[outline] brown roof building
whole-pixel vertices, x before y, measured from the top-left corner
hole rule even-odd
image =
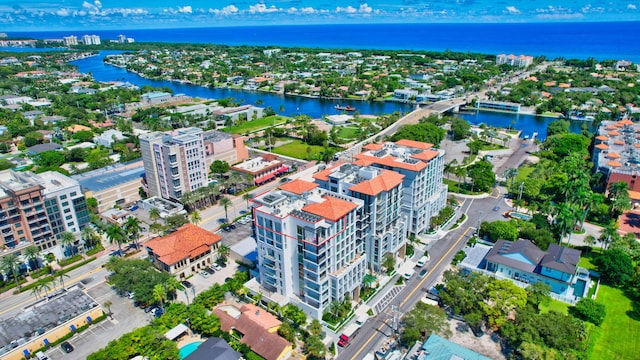
[[[149,257],[157,267],[174,275],[181,279],[189,276],[212,264],[215,260],[221,236],[192,224],[186,224],[179,228],[174,232],[168,235],[150,240],[145,244],[149,253]]]
[[[243,304],[240,308],[232,304],[224,303],[214,308],[214,313],[220,318],[221,328],[224,331],[237,333],[241,338],[240,342],[249,346],[253,351],[267,360],[277,360],[286,359],[291,356],[292,345],[286,340],[278,335],[277,331],[281,323],[276,317],[264,310],[252,304]]]

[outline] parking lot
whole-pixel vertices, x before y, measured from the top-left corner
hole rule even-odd
[[[74,351],[68,354],[63,352],[59,345],[52,348],[46,351],[47,356],[53,360],[61,359],[68,360],[76,360],[86,359],[88,355],[106,346],[109,342],[118,338],[134,329],[148,324],[152,317],[140,309],[133,306],[133,301],[125,297],[119,296],[107,283],[100,283],[87,290],[87,293],[99,303],[104,308],[105,301],[112,301],[111,310],[113,314],[113,319],[108,318],[97,324],[92,325],[86,330],[73,336],[67,341],[74,347]]]

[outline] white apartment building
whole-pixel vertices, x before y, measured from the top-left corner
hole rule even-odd
[[[73,35],[71,35],[69,36],[63,37],[63,39],[65,46],[69,46],[78,45],[78,41],[77,36]]]
[[[96,35],[83,35],[82,37],[82,41],[84,45],[100,45],[101,43],[101,41],[100,36]]]
[[[141,152],[145,171],[145,180],[149,196],[159,196],[166,199],[178,199],[186,192],[190,192],[207,185],[207,173],[204,149],[203,131],[198,128],[184,128],[172,133],[153,132],[139,136]]]
[[[395,143],[389,142],[381,144],[368,144],[363,147],[363,152],[354,156],[356,160],[355,164],[371,166],[394,171],[400,174],[404,175],[402,193],[402,212],[406,216],[407,226],[407,231],[414,234],[418,234],[429,230],[430,219],[437,214],[446,206],[447,188],[443,183],[444,161],[444,151],[432,148],[432,144],[409,140],[400,140]]]
[[[369,166],[361,166],[356,163],[352,164],[341,164],[314,174],[315,182],[325,189],[363,200],[364,205],[361,219],[357,221],[357,231],[365,235],[365,249],[369,269],[378,272],[382,271],[382,265],[386,257],[390,256],[397,260],[405,257],[406,232],[406,226],[402,210],[402,188],[404,175],[391,171]]]
[[[49,171],[38,174],[26,173],[33,176],[35,181],[41,184],[44,188],[44,202],[53,234],[58,239],[63,232],[78,233],[90,220],[85,198],[81,189],[79,182],[56,171]]]
[[[321,318],[323,313],[333,301],[342,301],[348,296],[354,300],[358,300],[362,281],[366,273],[365,236],[358,231],[357,221],[361,219],[364,201],[323,189],[317,184],[302,180],[295,180],[280,186],[279,190],[274,190],[254,198],[255,234],[258,246],[258,257],[260,277],[260,285],[266,297],[273,293],[278,294],[272,296],[287,299],[315,318]]]
[[[496,56],[496,62],[498,65],[503,64],[507,64],[512,66],[523,67],[527,67],[533,63],[533,57],[529,56],[521,55],[517,56],[513,54],[508,55],[504,54],[500,54]]]

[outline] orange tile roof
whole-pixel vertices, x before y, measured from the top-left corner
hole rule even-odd
[[[604,128],[607,130],[614,130],[617,128],[613,125],[608,125]]]
[[[623,165],[619,162],[614,160],[607,162],[607,166],[608,165],[612,167],[619,167]]]
[[[614,159],[619,158],[620,158],[620,155],[615,152],[612,152],[608,153],[606,157]]]
[[[410,156],[413,158],[425,161],[429,161],[433,159],[439,155],[439,152],[434,150],[429,150]]]
[[[422,170],[427,167],[426,163],[421,161],[415,164],[406,163],[402,161],[397,161],[397,158],[392,156],[387,156],[380,158],[362,153],[354,156],[354,158],[361,160],[365,160],[370,161],[374,163],[393,168],[398,168],[418,172]]]
[[[603,135],[600,135],[596,137],[597,140],[606,141],[609,139],[608,137]]]
[[[620,135],[620,133],[616,131],[611,131],[607,133],[611,136],[616,136]]]
[[[624,124],[620,123],[622,122],[618,122],[614,124],[617,128],[624,127]]]
[[[433,144],[405,139],[402,139],[395,142],[396,145],[410,147],[420,149],[427,150],[433,147]]]
[[[634,200],[640,200],[640,192],[629,190],[628,189],[628,193],[631,199]]]
[[[602,143],[597,145],[594,147],[602,150],[610,149],[609,148],[609,146],[605,144]]]
[[[634,144],[635,149],[636,148],[640,148],[640,144]]]
[[[375,196],[379,194],[384,191],[389,191],[401,184],[404,177],[404,175],[391,171],[383,171],[380,175],[370,180],[363,181],[355,185],[350,187],[349,190],[360,193],[368,195]]]
[[[633,122],[631,120],[627,119],[624,119],[619,122],[619,123],[623,125],[633,125]]]
[[[379,150],[383,148],[385,146],[382,144],[377,144],[371,143],[373,144],[367,144],[362,147],[363,149],[368,150]]]
[[[374,162],[368,160],[362,159],[357,159],[352,162],[353,166],[354,165],[365,167],[373,164]]]
[[[344,163],[345,162],[341,161],[330,167],[326,168],[326,169],[313,174],[312,178],[324,181],[328,181],[329,179],[329,175],[333,172],[332,170],[338,167]]]
[[[168,265],[172,265],[178,261],[188,257],[193,258],[200,255],[210,249],[211,246],[221,240],[221,236],[197,226],[193,224],[186,224],[179,228],[174,232],[168,235],[150,240],[145,245],[153,251],[158,257],[160,261]]]
[[[618,145],[624,145],[624,141],[620,140],[617,140],[613,142],[615,143],[613,144]]]
[[[319,186],[318,184],[299,179],[291,181],[280,186],[280,189],[286,191],[299,195],[305,192],[307,192]]]
[[[267,330],[269,330],[275,327],[279,327],[282,323],[275,316],[257,306],[253,304],[243,304],[240,310],[243,316],[247,317],[250,321],[259,326]]]
[[[318,203],[309,204],[302,208],[302,210],[335,222],[346,215],[357,207],[357,205],[353,203],[326,195],[322,197],[325,201]]]

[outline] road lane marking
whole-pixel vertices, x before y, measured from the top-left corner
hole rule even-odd
[[[421,287],[424,282],[431,274],[442,262],[453,250],[466,235],[469,230],[471,230],[471,227],[468,227],[454,243],[450,248],[432,268],[424,278],[420,282],[401,304],[400,307],[401,307],[410,299],[417,289]],[[352,357],[352,358],[356,359],[360,353],[364,350],[377,335],[382,329],[386,324],[387,318],[376,330],[358,350]]]

